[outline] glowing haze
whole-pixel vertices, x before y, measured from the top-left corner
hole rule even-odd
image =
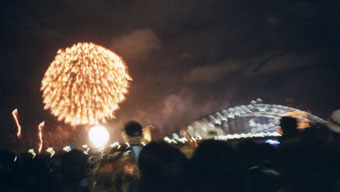
[[[96,124],[100,122],[104,122],[108,119],[114,118],[114,111],[119,108],[118,104],[124,100],[129,88],[129,80],[132,80],[127,71],[127,67],[122,58],[108,49],[93,43],[77,43],[71,47],[58,51],[56,56],[45,73],[41,83],[41,89],[43,96],[44,109],[49,109],[54,116],[58,117],[58,121],[63,121],[73,126],[80,125],[89,125]]]

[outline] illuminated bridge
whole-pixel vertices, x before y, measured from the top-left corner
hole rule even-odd
[[[234,139],[254,137],[271,137],[280,136],[278,131],[279,125],[279,119],[283,116],[292,116],[297,118],[299,128],[305,128],[311,123],[324,123],[324,120],[316,116],[304,111],[289,107],[280,105],[256,103],[255,101],[248,105],[242,105],[225,109],[203,117],[188,124],[186,128],[172,134],[172,138],[183,137],[186,135],[193,137],[205,139],[210,139],[212,138],[224,140],[229,139]]]

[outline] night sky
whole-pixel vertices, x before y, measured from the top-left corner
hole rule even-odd
[[[74,128],[57,121],[49,112],[43,110],[40,82],[50,63],[54,58],[58,49],[68,47],[77,42],[91,42],[107,47],[123,57],[133,79],[126,101],[122,103],[116,113],[117,119],[108,121],[105,126],[111,130],[111,141],[119,140],[122,124],[130,120],[138,120],[144,125],[151,123],[158,125],[165,134],[201,117],[225,108],[248,103],[252,100],[261,97],[264,103],[286,105],[307,111],[326,119],[333,110],[340,108],[340,0],[334,0],[284,0],[116,0],[1,0],[0,5],[0,19],[1,57],[0,80],[1,91],[0,102],[0,148],[19,150],[36,149],[38,144],[37,129],[39,122],[46,120],[44,133],[45,147],[59,147],[70,144],[80,145],[87,142],[87,127],[78,127]],[[11,114],[13,108],[18,108],[23,131],[21,140],[16,139],[16,126]]]

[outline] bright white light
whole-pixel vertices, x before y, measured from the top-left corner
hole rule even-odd
[[[36,154],[34,151],[34,149],[29,149],[28,152],[29,153],[32,155],[32,159],[35,158]]]
[[[72,150],[70,146],[66,146],[62,149],[64,150],[62,151],[69,152]]]
[[[276,145],[280,144],[280,142],[276,140],[270,139],[266,140],[265,142],[272,145]]]
[[[48,152],[50,154],[50,158],[52,158],[55,154],[55,152],[52,147],[50,147],[45,151]]]
[[[89,138],[93,144],[93,145],[99,149],[103,148],[104,146],[108,141],[110,136],[108,132],[105,127],[100,126],[96,126],[92,128],[91,128],[89,132]]]

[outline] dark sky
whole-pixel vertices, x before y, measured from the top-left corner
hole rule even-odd
[[[68,47],[77,42],[93,42],[111,49],[123,57],[133,78],[127,99],[116,113],[117,119],[109,121],[106,126],[110,129],[112,142],[118,138],[124,122],[134,119],[144,124],[155,123],[166,133],[177,129],[195,119],[224,108],[248,103],[253,99],[260,97],[266,103],[287,105],[308,111],[325,119],[334,110],[340,107],[340,0],[284,0],[121,0],[29,0],[2,0],[0,4],[0,17],[1,59],[0,78],[1,92],[0,107],[0,148],[20,149],[37,148],[37,126],[41,121],[46,120],[45,135],[45,146],[60,146],[72,143],[78,144],[87,143],[87,127],[72,128],[56,121],[49,111],[44,111],[40,89],[40,81],[58,49]],[[18,108],[23,131],[23,137],[20,141],[16,137],[16,126],[11,115],[13,108]]]

